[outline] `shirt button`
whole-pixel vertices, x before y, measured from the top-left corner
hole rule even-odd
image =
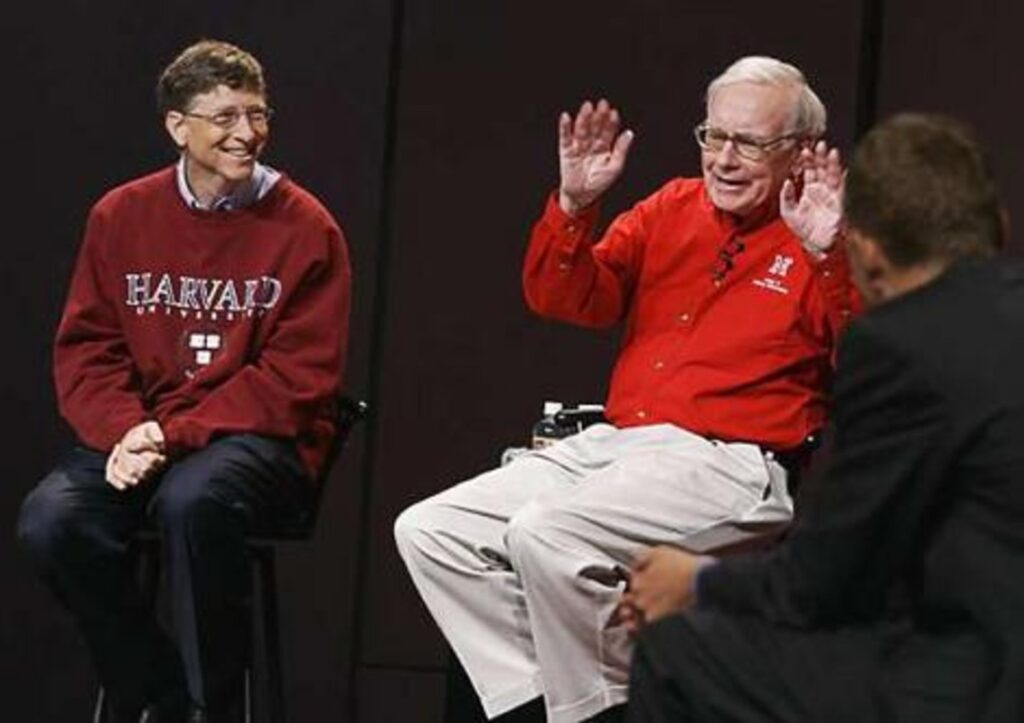
[[[559,270],[564,272],[569,270],[571,267],[570,263],[562,262],[558,265]]]
[[[647,417],[647,413],[643,410],[641,410],[637,412],[636,413],[637,418],[641,419],[645,419]]]
[[[654,369],[658,370],[663,369],[665,365],[663,361],[659,360],[658,360],[654,362]]]
[[[576,225],[574,224],[569,224],[566,226],[566,230],[570,233],[572,233],[576,231]]]
[[[830,277],[831,275],[831,271],[829,270],[825,270],[824,269],[823,274],[826,277]]]
[[[687,313],[683,313],[678,315],[678,320],[682,323],[688,323],[690,319],[690,315]]]

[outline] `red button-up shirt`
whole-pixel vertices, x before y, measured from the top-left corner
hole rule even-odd
[[[778,451],[795,448],[824,424],[834,348],[842,328],[861,307],[860,296],[851,282],[845,251],[837,247],[819,262],[811,257],[780,217],[752,230],[739,230],[729,216],[714,209],[699,179],[675,179],[619,217],[596,244],[592,243],[598,209],[591,208],[574,218],[563,213],[554,194],[532,232],[523,275],[525,295],[530,308],[544,316],[600,329],[622,321],[625,326],[606,404],[606,415],[617,426],[624,427],[668,422],[710,438],[752,442]]]

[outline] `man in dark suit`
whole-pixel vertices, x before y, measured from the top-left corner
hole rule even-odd
[[[632,663],[630,721],[923,721],[1024,722],[1024,274],[991,258],[1003,241],[1005,225],[994,182],[981,151],[968,131],[948,119],[904,114],[883,123],[865,137],[851,162],[844,199],[851,264],[872,310],[850,327],[840,345],[834,412],[835,446],[818,494],[784,543],[769,552],[716,560],[658,547],[639,560],[620,610],[627,625],[644,629]]]

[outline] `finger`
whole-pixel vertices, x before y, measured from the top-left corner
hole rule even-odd
[[[654,548],[646,548],[638,554],[633,563],[633,581],[635,582],[637,578],[637,574],[643,571],[650,563],[654,552]]]
[[[628,605],[623,601],[621,601],[614,609],[606,625],[609,628],[621,625],[627,622],[631,616]]]
[[[147,423],[144,429],[145,438],[150,442],[157,451],[162,451],[163,446],[165,439],[160,425],[156,421]]]
[[[108,458],[105,467],[105,478],[107,482],[120,491],[124,490],[126,486],[119,476],[115,473],[114,466],[114,462],[120,447],[115,446]]]
[[[589,100],[583,102],[577,115],[574,126],[573,133],[573,137],[579,148],[584,149],[588,149],[592,138],[592,131],[591,126],[593,118],[593,106]]]
[[[620,118],[618,112],[614,109],[609,109],[604,115],[599,117],[598,124],[596,128],[596,135],[594,149],[597,151],[605,152],[609,151],[612,147],[620,126]],[[605,105],[607,110],[607,103],[602,101]]]
[[[838,149],[832,148],[829,153],[826,164],[826,180],[829,186],[834,189],[838,188],[842,183],[844,174]]]
[[[558,122],[558,133],[559,147],[560,151],[568,150],[572,144],[572,117],[566,112],[562,112],[559,117]]]
[[[121,490],[124,490],[133,485],[133,481],[120,469],[115,462],[111,467],[108,474],[108,480],[116,487]]]
[[[784,183],[779,195],[780,209],[780,213],[787,216],[793,213],[796,209],[798,205],[796,185],[791,178],[787,178]]]
[[[625,166],[629,151],[634,139],[634,133],[630,130],[626,130],[617,137],[611,151],[609,158],[609,166],[618,173]]]
[[[819,169],[825,167],[828,149],[827,145],[823,140],[819,140],[815,145],[815,155],[816,165]]]
[[[147,453],[141,460],[143,464],[140,470],[139,475],[140,481],[148,480],[159,472],[166,465],[166,458],[163,454]]]
[[[803,185],[804,189],[818,181],[818,171],[816,166],[813,163],[805,168],[803,175]]]
[[[152,459],[160,456],[150,452],[143,452],[133,453],[122,448],[114,465],[116,474],[127,484],[134,486],[145,478]]]

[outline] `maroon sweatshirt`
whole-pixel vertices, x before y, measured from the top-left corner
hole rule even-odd
[[[178,193],[173,166],[111,190],[92,208],[55,342],[54,371],[60,411],[86,446],[109,451],[128,429],[151,418],[161,423],[172,456],[203,447],[219,434],[252,433],[295,439],[304,462],[314,475],[320,468],[333,433],[332,407],[342,382],[348,331],[351,280],[346,242],[340,229],[327,210],[310,194],[284,176],[260,201],[238,211],[210,212],[188,208]]]

